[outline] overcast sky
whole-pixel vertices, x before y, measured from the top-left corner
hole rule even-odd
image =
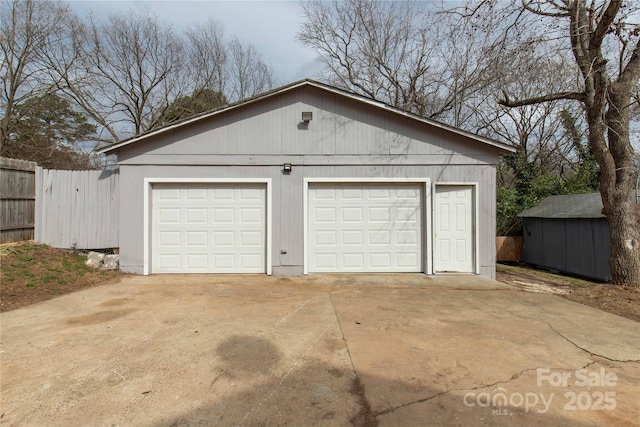
[[[162,1],[85,0],[70,2],[70,6],[79,16],[84,17],[91,11],[98,17],[108,15],[115,12],[126,12],[133,9],[150,10],[162,20],[171,23],[176,30],[182,30],[191,23],[205,21],[211,18],[223,23],[227,37],[234,37],[251,42],[263,56],[264,60],[272,65],[277,79],[276,84],[284,84],[297,80],[316,77],[319,64],[315,61],[316,55],[310,48],[306,48],[295,40],[299,25],[303,20],[300,2],[288,0],[275,1],[271,0],[237,1],[204,0],[198,1]]]

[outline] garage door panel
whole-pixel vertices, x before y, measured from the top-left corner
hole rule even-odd
[[[388,224],[391,220],[391,216],[390,207],[376,207],[368,209],[368,223],[381,223]]]
[[[215,254],[211,257],[213,258],[213,266],[215,270],[219,270],[221,272],[225,272],[234,270],[235,264],[235,258],[234,254]]]
[[[243,254],[240,256],[241,264],[243,269],[255,269],[262,268],[263,263],[262,260],[262,254]]]
[[[363,200],[364,198],[363,192],[362,189],[356,188],[345,188],[339,193],[340,195],[340,199],[343,200]]]
[[[400,253],[396,254],[397,259],[396,261],[399,266],[407,268],[413,268],[418,265],[420,260],[417,257],[416,253],[413,252],[409,253]]]
[[[207,189],[201,188],[195,189],[191,188],[193,189],[187,189],[186,196],[186,200],[189,201],[203,201],[207,199]]]
[[[188,269],[196,269],[205,270],[208,265],[208,256],[205,252],[200,254],[188,254],[186,257],[186,261]]]
[[[312,194],[310,196],[312,201],[317,201],[321,200],[328,201],[335,201],[336,199],[336,192],[334,189],[326,188],[321,188],[323,189],[319,189]]]
[[[240,221],[247,224],[251,223],[256,224],[262,224],[263,220],[262,216],[263,214],[263,210],[259,208],[254,208],[240,207],[239,210],[240,217],[239,220]]]
[[[164,232],[160,232],[158,236],[159,238],[159,245],[164,246],[180,246],[180,232],[176,231],[175,232],[171,231],[166,231]]]
[[[157,199],[161,201],[170,200],[179,200],[180,198],[180,194],[179,190],[175,188],[171,189],[165,188],[161,188],[163,189],[154,190],[157,191],[156,195]]]
[[[253,188],[251,189],[244,188],[240,190],[240,199],[243,200],[252,200],[250,201],[259,200],[263,200],[264,198],[264,191],[257,189]]]
[[[258,247],[258,248],[262,247],[263,241],[263,236],[261,231],[244,231],[240,233],[240,241],[242,246],[253,247]]]
[[[310,185],[308,198],[309,250],[309,272],[365,272],[422,271],[422,185],[413,183],[409,184],[389,183],[380,184],[360,183],[326,183]]]
[[[158,216],[158,222],[162,224],[180,224],[180,209],[174,208],[159,208],[157,218]]]
[[[386,270],[392,268],[391,259],[391,254],[387,253],[373,253],[369,255],[369,266],[372,270],[381,269]]]
[[[391,244],[391,232],[388,230],[368,230],[369,240],[368,244],[373,246],[377,245],[388,246]]]
[[[361,247],[364,243],[363,234],[363,230],[346,230],[342,232],[342,244],[345,246],[354,246]]]
[[[398,221],[415,223],[419,221],[419,209],[415,207],[398,207],[396,210],[396,220]]]
[[[172,184],[155,184],[152,190],[152,217],[151,270],[155,273],[170,272],[217,273],[258,273],[266,271],[266,184],[221,184],[215,183]]]
[[[397,230],[396,235],[397,240],[396,243],[398,245],[403,245],[414,246],[420,243],[421,238],[417,230]]]
[[[343,253],[341,261],[342,261],[342,265],[337,267],[345,269],[356,269],[360,270],[364,268],[365,264],[364,263],[364,255],[361,253]]]
[[[207,223],[207,209],[203,208],[186,208],[186,223],[187,225],[191,224],[195,224],[199,225]]]
[[[316,266],[323,271],[338,271],[337,254],[333,253],[317,253],[314,258],[316,262]]]
[[[317,222],[322,222],[334,224],[336,221],[337,216],[336,213],[336,208],[330,207],[331,208],[323,207],[315,208],[315,217]]]
[[[337,241],[336,236],[336,231],[325,230],[321,231],[315,231],[315,240],[317,245],[322,246],[332,246],[336,245]]]
[[[215,231],[211,234],[213,234],[213,246],[233,246],[235,240],[234,231]]]
[[[235,220],[234,216],[234,212],[233,208],[213,208],[212,211],[213,212],[212,219],[214,223],[233,224]]]
[[[190,247],[197,246],[208,246],[208,233],[205,231],[188,231],[184,234],[186,234],[186,245]]]
[[[176,271],[180,268],[181,260],[181,254],[164,254],[159,256],[160,268],[168,270],[172,270]]]
[[[342,220],[344,222],[353,222],[360,223],[363,218],[363,208],[359,207],[352,207],[350,208],[341,208]]]

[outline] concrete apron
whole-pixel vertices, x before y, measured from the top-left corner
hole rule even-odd
[[[8,425],[106,425],[111,426],[228,425],[638,425],[640,370],[640,324],[550,295],[519,292],[506,285],[472,276],[405,275],[321,275],[291,278],[256,276],[132,276],[114,284],[96,287],[1,315],[1,423]]]

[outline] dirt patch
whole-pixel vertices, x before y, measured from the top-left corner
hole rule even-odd
[[[531,292],[556,294],[564,298],[636,321],[640,321],[640,289],[606,284],[535,270],[529,267],[498,264],[496,274],[496,280],[516,286],[525,291]]]
[[[69,250],[58,249],[30,242],[22,242],[0,245],[0,311],[3,312],[54,298],[58,296],[96,285],[110,283],[125,273],[119,271],[111,270],[96,270],[85,265],[86,256]]]

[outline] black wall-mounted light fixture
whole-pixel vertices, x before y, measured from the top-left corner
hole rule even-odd
[[[311,121],[313,117],[313,116],[312,112],[302,112],[302,121],[307,123]]]
[[[284,163],[283,168],[283,173],[288,174],[290,174],[292,171],[292,164],[290,163]]]

